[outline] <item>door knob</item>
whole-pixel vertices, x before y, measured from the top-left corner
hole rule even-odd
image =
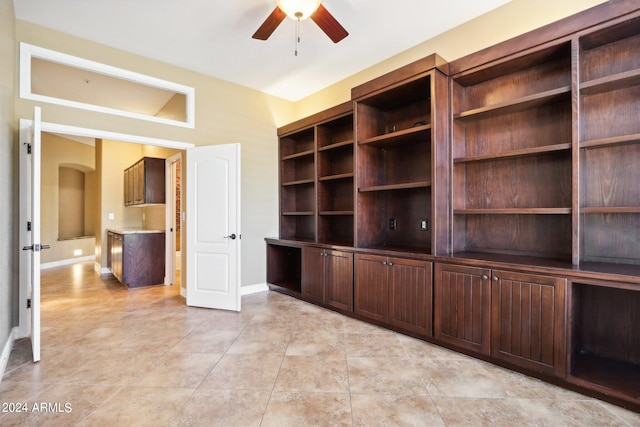
[[[232,234],[228,236],[224,236],[225,240],[227,238],[229,238],[233,240],[237,239],[236,238],[236,234],[234,233],[232,233]]]
[[[31,244],[33,245],[25,246],[21,249],[24,250],[31,250],[36,252],[40,252],[42,250],[46,249],[50,249],[50,245],[49,245]]]

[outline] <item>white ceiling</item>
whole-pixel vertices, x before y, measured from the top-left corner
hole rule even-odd
[[[350,34],[336,45],[309,19],[300,23],[301,42],[298,48],[298,56],[294,56],[295,40],[295,22],[287,18],[267,41],[253,40],[251,36],[276,6],[276,0],[182,0],[14,0],[16,18],[96,42],[245,86],[294,101],[298,100],[510,1],[506,0],[395,0],[391,1],[357,0],[322,0],[323,4]]]

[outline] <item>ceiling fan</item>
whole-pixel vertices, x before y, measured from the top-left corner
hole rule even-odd
[[[262,40],[267,40],[283,20],[288,16],[293,19],[298,21],[311,18],[330,39],[336,44],[349,34],[342,26],[321,3],[321,0],[277,0],[277,6],[251,38]]]

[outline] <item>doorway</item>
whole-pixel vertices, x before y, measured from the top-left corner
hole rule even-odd
[[[166,192],[166,229],[168,232],[166,243],[167,252],[166,255],[166,272],[167,284],[176,285],[180,287],[180,294],[186,298],[186,292],[181,279],[182,263],[182,224],[183,220],[182,205],[182,184],[183,180],[182,173],[182,154],[179,153],[166,160],[166,177],[167,181]]]
[[[80,137],[115,141],[184,150],[195,146],[190,143],[152,138],[128,134],[124,134],[94,129],[81,128],[73,126],[42,122],[40,126],[39,132],[46,132],[61,135],[71,135],[75,137]],[[30,290],[30,277],[27,273],[28,264],[23,261],[24,253],[21,254],[19,281],[19,301],[26,301],[32,297]],[[30,323],[29,318],[31,310],[26,304],[20,304],[19,317],[19,323],[16,338],[23,338],[30,335]],[[31,140],[28,136],[33,122],[30,120],[20,119],[20,138],[24,141]],[[20,227],[19,242],[30,242],[30,233],[26,227]],[[102,268],[102,262],[96,260],[96,272],[100,274],[108,272]],[[96,244],[102,240],[101,231],[98,231]],[[39,271],[39,266],[33,271]]]

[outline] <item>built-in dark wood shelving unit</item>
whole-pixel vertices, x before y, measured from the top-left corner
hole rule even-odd
[[[538,377],[640,411],[640,267],[640,10],[636,0],[612,0],[590,10],[449,63],[435,54],[353,88],[351,101],[280,128],[280,238],[267,240],[267,276],[272,289]]]

